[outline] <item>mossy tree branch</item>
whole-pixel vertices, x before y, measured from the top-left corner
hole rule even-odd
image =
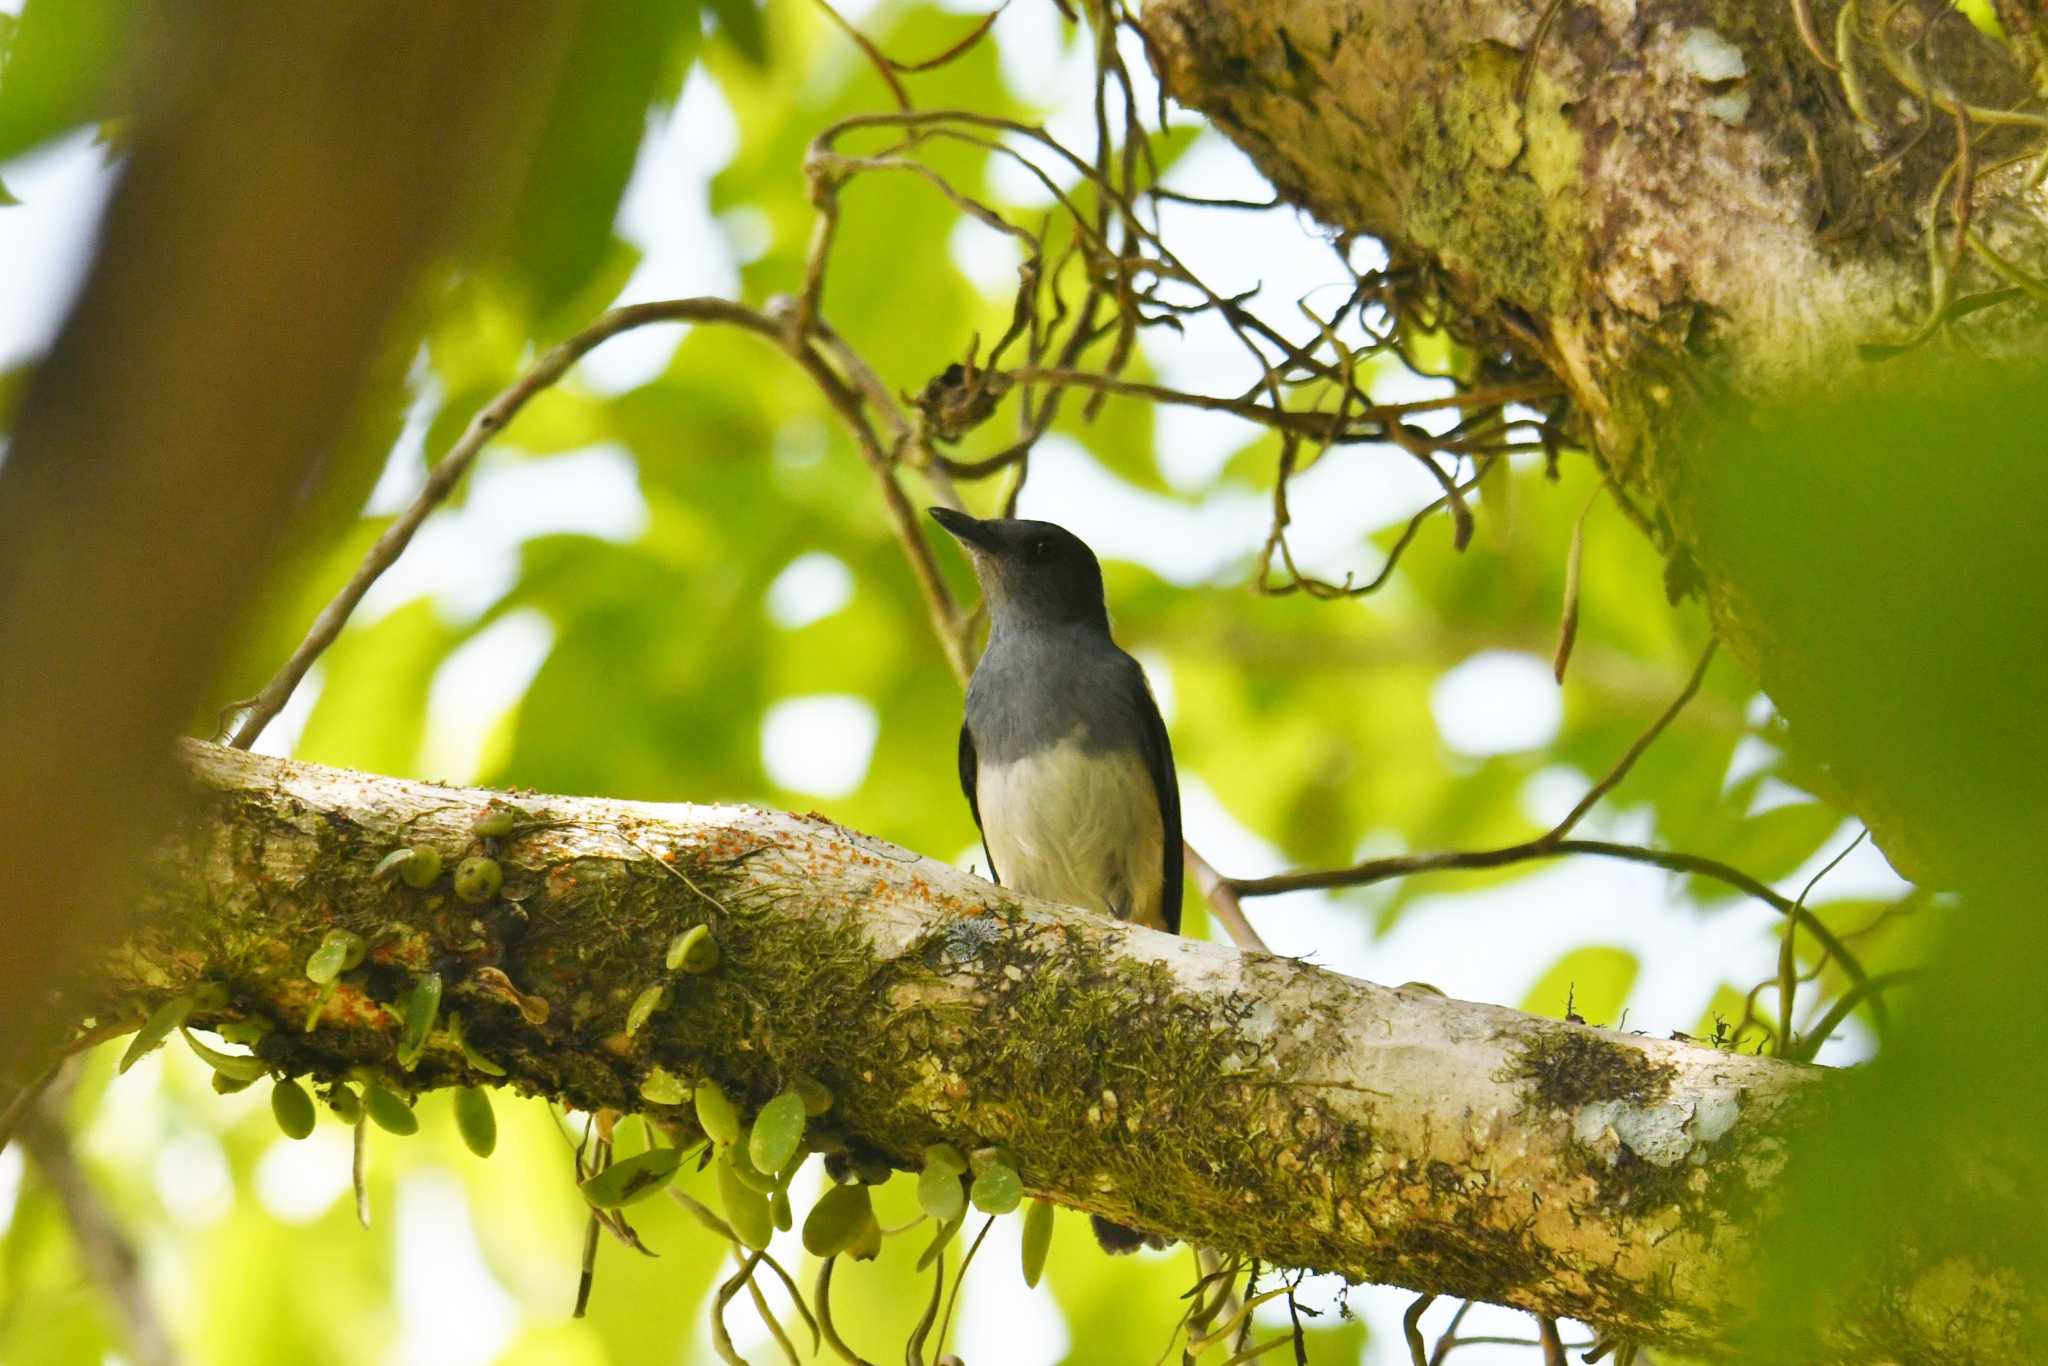
[[[2008,707],[1955,696],[1954,679],[2010,677],[1993,653],[2001,620],[2027,619],[2010,603],[1956,631],[1961,652],[1934,647],[1961,602],[2011,571],[2001,534],[2017,506],[2038,507],[2033,440],[2012,446],[1946,409],[1934,443],[1896,419],[1855,443],[1782,428],[1821,400],[1849,413],[2001,373],[1984,362],[2041,355],[2048,260],[2048,116],[2040,112],[2039,49],[2031,22],[1995,40],[1942,0],[1871,6],[1844,0],[1758,5],[1709,0],[1485,0],[1451,7],[1422,0],[1146,0],[1140,22],[1167,93],[1206,114],[1251,156],[1284,197],[1338,230],[1378,237],[1411,286],[1384,305],[1416,326],[1447,329],[1499,377],[1552,378],[1569,398],[1568,426],[1667,557],[1667,588],[1704,595],[1718,634],[1826,762],[1835,791],[1905,874],[1952,885],[2034,843],[2029,825],[1993,821],[1954,794],[1977,780],[2033,812],[2048,744],[2003,722]],[[1967,451],[1983,487],[2001,490],[1982,509],[1943,506],[1916,480],[1933,452]],[[1844,597],[1885,597],[1881,637],[1859,627],[1839,649],[1820,625]],[[1844,726],[1842,701],[1880,672],[1896,700]],[[1978,406],[2034,405],[2038,376],[2009,372]],[[1931,581],[1924,618],[1885,584],[1886,575]],[[1855,508],[1815,514],[1837,488],[1869,482],[1876,491]],[[1921,641],[1921,676],[1900,680],[1912,666],[1870,639]],[[1989,777],[1978,756],[2009,760],[2020,778]],[[1939,527],[1927,558],[1911,538],[1917,526]],[[1776,506],[1808,511],[1806,519],[1756,516]],[[1713,438],[1754,415],[1758,431]],[[1841,531],[1875,525],[1868,548]],[[1985,548],[1966,566],[1951,547]],[[1809,458],[1844,446],[1838,465]]]
[[[1748,1220],[1766,1213],[1788,1131],[1827,1089],[1819,1069],[1602,1030],[1356,981],[1301,962],[1164,936],[1024,898],[830,821],[747,808],[519,796],[513,829],[485,843],[472,828],[490,795],[295,763],[194,743],[182,752],[194,803],[149,866],[142,929],[106,958],[80,1006],[100,1020],[132,1019],[207,982],[225,988],[227,1005],[201,1023],[260,1016],[276,1023],[257,1048],[278,1072],[334,1079],[357,1067],[383,1068],[402,1089],[497,1083],[577,1107],[639,1110],[689,1124],[685,1109],[642,1100],[640,1084],[654,1066],[758,1104],[802,1070],[835,1094],[828,1120],[853,1148],[904,1163],[931,1141],[1013,1146],[1032,1189],[1137,1226],[1262,1259],[1585,1319],[1618,1336],[1710,1349],[1740,1327]],[[1993,1277],[1905,1269],[1880,1298],[1893,1309],[1939,1293],[1943,1302],[1852,1330],[1903,1354],[1983,1346],[1941,1341],[1942,1324],[1983,1324]],[[395,1066],[399,1024],[388,1011],[430,969],[446,981],[441,1010],[463,1015],[469,1047],[508,1074],[484,1077],[444,1029],[409,1073]],[[447,877],[418,890],[374,871],[393,848],[425,844],[453,861],[487,847],[505,871],[502,894],[478,906],[455,897]],[[303,973],[310,952],[335,927],[362,935],[370,950],[304,1030],[317,990]],[[708,976],[673,974],[663,960],[672,935],[702,922],[715,934],[722,961]],[[631,1034],[625,1018],[650,985],[667,983],[665,1004]]]

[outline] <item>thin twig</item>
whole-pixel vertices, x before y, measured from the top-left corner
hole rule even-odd
[[[1429,1358],[1427,1366],[1441,1366],[1452,1350],[1460,1342],[1457,1331],[1473,1306],[1473,1300],[1462,1301],[1447,1324]]]
[[[1352,429],[1350,423],[1382,422],[1414,413],[1499,405],[1510,402],[1532,402],[1561,392],[1555,380],[1523,380],[1424,399],[1364,406],[1345,416],[1270,407],[1257,402],[1223,396],[1192,393],[1145,382],[1119,379],[1086,371],[1025,366],[1008,373],[1018,384],[1055,384],[1085,388],[1157,402],[1231,414],[1281,430],[1342,440]],[[1371,434],[1365,439],[1392,440],[1391,435]]]
[[[1833,1033],[1858,1007],[1867,1001],[1875,1006],[1885,990],[1915,981],[1921,974],[1913,970],[1898,970],[1869,977],[1854,984],[1830,1008],[1825,1016],[1792,1048],[1782,1055],[1797,1061],[1810,1062]]]

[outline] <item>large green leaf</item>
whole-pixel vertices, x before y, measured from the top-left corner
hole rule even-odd
[[[127,85],[141,9],[122,0],[29,0],[17,17],[0,16],[0,120],[0,161],[7,160],[55,135],[82,124],[105,120],[126,112],[131,93]]]
[[[607,255],[618,205],[634,166],[650,112],[673,101],[696,48],[700,17],[695,0],[648,4],[632,0],[594,0],[576,8],[574,25],[509,229],[511,260],[530,293],[537,317],[546,318],[587,283]]]

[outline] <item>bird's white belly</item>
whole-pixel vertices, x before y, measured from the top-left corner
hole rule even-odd
[[[1156,793],[1142,757],[1134,751],[1088,753],[1075,740],[1068,740],[1007,765],[982,764],[977,771],[977,805],[989,853],[1002,884],[1022,893],[1164,928],[1160,907],[1163,878],[1163,829]]]

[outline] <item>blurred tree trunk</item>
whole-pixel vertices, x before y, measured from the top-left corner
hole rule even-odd
[[[759,810],[536,796],[509,798],[187,745],[195,805],[151,864],[137,937],[105,960],[85,1005],[101,1021],[139,1020],[168,999],[201,997],[194,1022],[267,1021],[257,1052],[272,1070],[330,1081],[371,1072],[399,1090],[493,1083],[582,1107],[639,1110],[691,1130],[688,1085],[709,1077],[750,1111],[802,1072],[821,1080],[834,1099],[814,1128],[869,1156],[909,1167],[930,1142],[1012,1146],[1031,1189],[1136,1226],[1258,1259],[1582,1318],[1620,1336],[1715,1352],[1752,1311],[1744,1275],[1758,1252],[1747,1223],[1771,1207],[1789,1140],[1833,1085],[1823,1070],[1375,986],[1292,960],[1173,938],[1008,893],[943,864],[821,819]],[[1925,1267],[1906,1246],[1885,1249],[1867,1297],[1835,1306],[1837,1346],[1906,1359],[2016,1359],[2014,1282],[1952,1256]],[[325,995],[305,974],[311,953],[336,929],[360,934],[368,952]],[[713,970],[695,976],[668,966],[676,935],[706,925],[719,951]],[[486,852],[503,873],[501,894],[461,897],[448,870]],[[440,875],[416,888],[379,869],[395,848],[435,849]],[[439,974],[438,1028],[406,1019],[421,974]],[[404,1033],[425,1041],[409,1069],[393,1059]]]
[[[1997,43],[1939,0],[1848,9],[1829,0],[1750,6],[1695,0],[1486,0],[1452,7],[1421,0],[1148,0],[1142,20],[1167,89],[1242,145],[1284,195],[1332,225],[1385,241],[1410,302],[1445,302],[1449,329],[1493,372],[1554,373],[1569,394],[1575,430],[1666,554],[1673,593],[1703,591],[1719,632],[1758,677],[1817,761],[1815,779],[1862,817],[1901,870],[1928,881],[1960,882],[2016,856],[2040,866],[2030,813],[2048,808],[2048,730],[2012,697],[2013,679],[2039,676],[2042,591],[2036,525],[2047,510],[2039,376],[1995,377],[1960,402],[1950,391],[1959,360],[2040,352],[2048,200],[2030,179],[2045,127],[2028,98],[2041,69],[2041,36],[2026,4],[2000,6],[2012,36]],[[1859,413],[1914,393],[1923,419],[1856,425]],[[1984,408],[2018,403],[2027,419],[1977,430]],[[1802,422],[1810,405],[1833,401],[1836,427]]]
[[[52,1005],[66,976],[123,929],[129,850],[151,837],[172,781],[170,742],[190,724],[291,511],[309,495],[420,268],[444,247],[469,194],[524,143],[516,110],[547,88],[554,36],[545,17],[470,0],[427,5],[380,0],[358,6],[207,6],[162,33],[136,78],[147,90],[124,134],[129,146],[88,279],[56,345],[35,369],[0,466],[0,1018],[0,1092],[13,1096],[26,1068],[71,1026]]]

